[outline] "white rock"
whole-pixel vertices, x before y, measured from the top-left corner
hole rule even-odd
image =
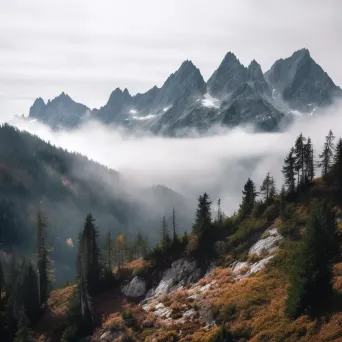
[[[110,331],[108,331],[104,332],[101,336],[100,339],[104,339],[108,337],[111,333]]]
[[[137,298],[143,296],[146,292],[146,281],[142,279],[137,276],[135,276],[132,280],[129,285],[124,287],[123,292],[126,297]]]
[[[277,245],[278,241],[282,239],[282,237],[278,232],[276,228],[271,228],[273,229],[270,229],[265,232],[267,234],[268,232],[269,236],[267,238],[261,239],[254,244],[249,250],[249,255],[254,255],[252,254],[260,255],[264,253],[268,253],[268,254],[274,251],[277,247]]]
[[[155,297],[160,295],[166,293],[170,292],[174,285],[178,284],[181,281],[186,280],[189,278],[192,280],[199,276],[196,267],[196,261],[190,261],[184,258],[181,258],[172,263],[171,268],[165,271],[162,279],[156,288],[154,294]]]
[[[246,261],[242,262],[239,262],[235,263],[235,264],[232,268],[232,270],[234,274],[238,274],[242,269],[249,266],[249,263]]]
[[[257,262],[252,264],[248,273],[251,274],[253,274],[263,269],[274,256],[275,255],[271,255]]]
[[[165,307],[162,303],[158,303],[155,308],[157,309],[154,311],[153,312],[154,315],[160,318],[169,318],[171,315],[171,310],[167,307]]]

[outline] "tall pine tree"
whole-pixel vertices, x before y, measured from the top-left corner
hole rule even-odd
[[[320,159],[318,165],[321,169],[322,176],[325,177],[330,171],[333,157],[334,145],[334,141],[335,137],[333,133],[331,129],[326,137],[322,152],[319,156]]]
[[[92,295],[97,292],[101,280],[102,272],[100,260],[100,253],[97,242],[98,234],[95,224],[95,220],[91,214],[87,214],[85,222],[84,227],[82,234],[82,246],[84,262],[84,270],[87,284],[89,292]]]
[[[212,221],[211,212],[211,202],[208,194],[204,192],[204,194],[199,196],[198,200],[198,204],[195,216],[195,222],[192,229],[195,234],[200,235],[205,231],[211,228]]]
[[[315,175],[314,158],[313,148],[310,136],[307,140],[307,142],[304,146],[304,179],[305,183],[312,183],[313,180]]]
[[[254,207],[257,195],[257,194],[254,182],[249,178],[245,184],[242,192],[243,196],[241,205],[240,206],[240,211],[242,218],[251,214]]]
[[[19,316],[18,323],[18,328],[16,333],[15,336],[14,342],[34,342],[34,340],[32,332],[29,327],[29,322],[24,310],[25,309],[21,309]]]
[[[273,177],[268,173],[267,174],[261,185],[260,190],[260,194],[261,194],[265,196],[265,201],[266,203],[273,199],[276,193],[275,185],[275,181]]]
[[[286,156],[282,170],[285,179],[285,183],[287,187],[287,191],[290,195],[295,193],[296,186],[295,181],[295,166],[296,160],[294,147],[293,149],[292,147],[288,155]]]
[[[49,252],[46,243],[46,226],[47,228],[46,220],[41,210],[39,210],[37,216],[37,243],[36,247],[37,249],[37,268],[38,276],[39,298],[39,302],[41,306],[46,302],[48,297],[49,291],[49,277],[50,269]]]
[[[303,137],[302,133],[296,138],[294,153],[295,151],[295,170],[297,173],[298,181],[298,185],[300,184],[304,184],[305,180],[305,174],[304,153],[304,148],[306,139]]]
[[[334,183],[336,187],[337,191],[337,197],[340,202],[342,202],[342,138],[340,138],[337,143],[336,145],[333,163],[332,170]]]
[[[331,284],[332,278],[332,261],[338,250],[336,243],[336,221],[334,213],[328,205],[320,203],[314,205],[312,209],[308,226],[304,234],[302,243],[296,256],[291,275],[291,282],[286,302],[286,313],[290,318],[295,318],[304,313],[313,314],[319,308],[322,298],[327,298],[332,290]]]

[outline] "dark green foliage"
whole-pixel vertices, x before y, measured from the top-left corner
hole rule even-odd
[[[304,184],[305,182],[305,159],[304,155],[305,147],[305,142],[306,140],[301,133],[297,138],[295,144],[294,152],[295,154],[295,163],[294,167],[297,174],[297,179],[298,185],[300,184]]]
[[[313,180],[315,175],[314,156],[313,148],[310,136],[307,140],[307,142],[304,146],[304,182],[305,184],[312,183]]]
[[[209,339],[209,342],[233,342],[234,340],[233,336],[232,335],[224,324],[222,324],[218,332],[213,336]]]
[[[270,222],[276,219],[279,215],[280,210],[279,209],[279,205],[278,203],[274,203],[267,207],[267,208],[264,213],[264,216],[268,222]]]
[[[222,224],[224,216],[224,215],[221,208],[221,199],[218,199],[217,206],[217,220],[218,224]]]
[[[326,177],[329,172],[330,172],[331,168],[332,160],[333,156],[334,144],[333,142],[335,138],[332,131],[331,129],[326,137],[326,140],[324,144],[322,153],[319,156],[320,160],[317,166],[321,168],[321,173],[323,177]]]
[[[5,282],[4,273],[1,260],[0,261],[0,311],[1,309],[1,294],[4,289],[5,285]]]
[[[293,195],[295,192],[296,187],[295,180],[295,168],[296,162],[295,151],[292,147],[289,153],[286,157],[284,161],[284,165],[282,169],[285,179],[285,183],[287,187],[287,190],[288,194]]]
[[[161,239],[163,248],[168,249],[170,246],[172,242],[169,231],[167,222],[165,216],[163,216],[162,221],[162,228],[161,232],[162,234]]]
[[[203,233],[205,231],[211,228],[212,221],[211,214],[211,202],[207,193],[202,194],[204,195],[199,196],[198,200],[198,204],[195,216],[195,222],[193,225],[192,231],[196,234],[199,235]]]
[[[334,185],[336,186],[337,192],[337,198],[339,202],[342,202],[342,138],[340,138],[337,143],[336,146],[335,152],[332,169],[333,179]]]
[[[189,256],[195,258],[201,267],[205,267],[211,259],[215,257],[214,243],[219,235],[218,230],[218,226],[212,223],[211,208],[211,202],[208,194],[205,193],[198,198],[198,204],[195,216],[195,221],[193,225],[193,232],[196,236],[196,244],[189,252]]]
[[[37,216],[37,241],[36,245],[37,255],[37,262],[38,284],[39,302],[41,306],[47,301],[49,290],[49,282],[50,262],[48,258],[48,253],[49,255],[48,249],[46,245],[46,234],[45,230],[47,226],[46,224],[46,220],[43,215],[43,214],[39,209]]]
[[[85,277],[85,281],[90,295],[94,294],[99,290],[99,286],[101,281],[102,273],[102,269],[100,261],[100,253],[97,242],[98,234],[95,224],[95,220],[92,215],[93,214],[88,214],[86,217],[83,231],[81,235],[80,250],[80,255],[81,259],[80,263],[84,273]]]
[[[243,218],[251,214],[255,204],[257,194],[256,191],[254,182],[249,178],[248,179],[244,186],[244,190],[242,192],[243,196],[241,205],[240,206],[240,214],[242,218]]]
[[[254,217],[259,218],[263,215],[267,207],[266,203],[260,200],[257,200],[254,206],[253,215]]]
[[[27,266],[24,264],[23,274],[23,278],[21,286],[22,288],[22,303],[25,313],[31,322],[35,322],[39,317],[41,312],[40,308],[39,297],[38,279],[37,274],[30,261]]]
[[[309,224],[304,234],[303,239],[295,259],[291,277],[291,282],[286,303],[286,314],[290,317],[295,318],[303,313],[314,314],[319,308],[322,298],[327,299],[332,290],[331,285],[332,276],[331,269],[333,257],[337,255],[336,236],[336,222],[334,213],[327,204],[317,203],[312,208]]]
[[[105,251],[107,252],[106,259],[105,267],[109,270],[112,270],[113,249],[113,245],[112,241],[111,234],[112,233],[108,232],[106,237],[105,246]]]
[[[220,322],[228,322],[234,320],[236,317],[237,309],[235,304],[230,304],[225,306],[220,310],[218,320]]]
[[[15,336],[14,342],[34,342],[33,336],[31,331],[29,327],[29,322],[27,318],[24,310],[22,309],[20,312],[18,322],[18,328],[16,333]]]
[[[78,341],[80,338],[91,334],[94,328],[94,323],[92,317],[89,315],[83,315],[82,312],[81,296],[80,291],[81,286],[79,285],[74,291],[74,293],[70,301],[68,306],[68,310],[67,325],[63,333],[61,341],[66,342],[71,342]]]
[[[74,342],[77,338],[77,329],[76,325],[68,325],[68,326],[64,331],[61,338],[61,342]]]
[[[267,174],[261,185],[260,190],[260,194],[264,195],[265,201],[267,203],[272,200],[273,200],[276,193],[275,182],[274,178],[268,173]]]
[[[135,325],[136,321],[136,319],[131,311],[123,311],[122,313],[121,311],[121,316],[124,322],[127,327],[131,327]]]

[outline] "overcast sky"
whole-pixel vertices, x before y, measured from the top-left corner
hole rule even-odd
[[[28,114],[29,108],[36,97],[53,98],[63,91],[67,92],[73,99],[92,108],[104,105],[112,91],[117,87],[128,88],[131,93],[143,92],[155,85],[161,86],[169,74],[176,70],[185,59],[191,59],[207,79],[220,63],[226,52],[231,51],[246,65],[255,58],[266,71],[277,58],[289,56],[296,49],[307,47],[316,61],[323,67],[337,84],[342,86],[342,46],[341,42],[342,28],[342,0],[289,0],[285,1],[265,0],[210,0],[127,0],[123,1],[45,0],[1,0],[0,21],[0,118],[9,117],[14,114]]]

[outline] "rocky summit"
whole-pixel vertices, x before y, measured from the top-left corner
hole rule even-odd
[[[253,60],[248,67],[243,66],[233,53],[228,52],[219,66],[206,83],[199,69],[189,60],[184,61],[178,70],[170,75],[160,88],[155,86],[146,92],[132,96],[127,89],[116,88],[111,94],[107,103],[102,108],[90,110],[87,106],[75,102],[67,95],[63,93],[46,104],[41,98],[37,99],[30,109],[29,119],[37,119],[55,129],[72,129],[90,120],[95,120],[108,124],[118,125],[134,130],[144,130],[163,135],[174,135],[185,134],[191,128],[203,133],[215,125],[232,127],[243,124],[249,124],[259,130],[268,131],[278,130],[291,121],[293,113],[312,114],[318,109],[331,104],[337,98],[342,98],[342,91],[313,59],[307,49],[300,49],[288,58],[277,60],[267,72],[263,73],[258,61]]]

